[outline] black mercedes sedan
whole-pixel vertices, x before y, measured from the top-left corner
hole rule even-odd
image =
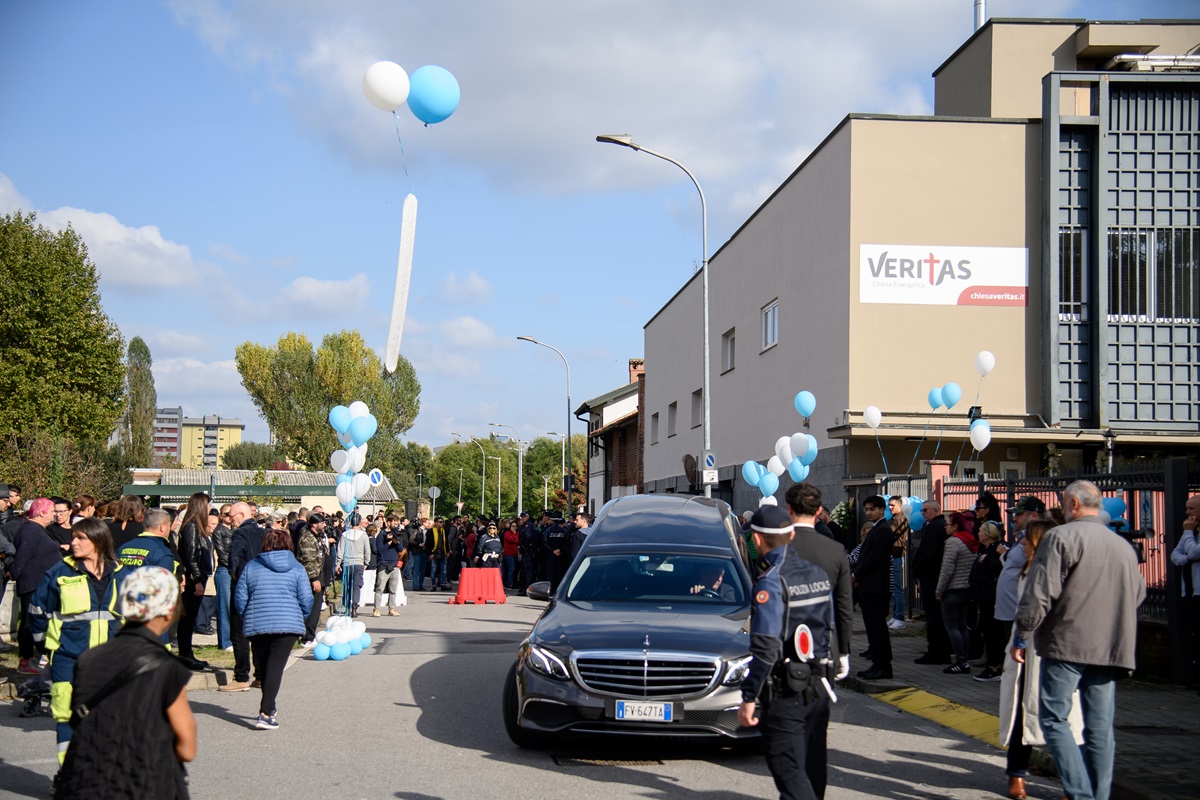
[[[629,496],[610,501],[599,513],[584,544],[553,597],[548,582],[531,585],[527,596],[550,603],[522,644],[504,685],[503,714],[508,735],[519,746],[537,747],[553,734],[623,734],[739,740],[757,737],[757,731],[737,724],[740,685],[749,666],[750,577],[741,529],[726,503],[702,497],[657,494]]]

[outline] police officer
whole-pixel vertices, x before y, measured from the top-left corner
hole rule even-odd
[[[548,578],[551,582],[551,590],[555,592],[571,563],[571,543],[572,533],[556,520],[550,517],[549,511],[543,513],[543,520],[546,525],[543,530],[542,534],[546,556]]]
[[[742,726],[761,726],[766,761],[782,800],[814,800],[825,795],[826,741],[830,701],[836,701],[831,682],[838,670],[831,656],[830,641],[834,625],[834,607],[830,581],[823,569],[795,555],[787,546],[795,533],[787,511],[776,506],[762,506],[752,517],[751,530],[759,555],[759,577],[754,586],[751,625],[751,667],[742,685],[742,701],[737,716]]]

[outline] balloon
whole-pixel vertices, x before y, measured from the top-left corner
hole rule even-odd
[[[790,437],[789,444],[792,453],[795,458],[801,458],[807,451],[809,447],[809,442],[808,435],[799,432],[794,434]]]
[[[330,465],[332,470],[336,473],[341,473],[345,471],[346,466],[349,456],[347,452],[343,450],[337,450],[332,453],[330,457]]]
[[[917,497],[913,496],[909,498],[909,503],[913,510],[914,514],[919,516],[922,509],[924,501]]]
[[[754,461],[748,461],[743,464],[742,471],[742,476],[746,483],[752,486],[757,486],[760,475],[758,470],[760,465]]]
[[[353,638],[348,643],[351,655],[356,655],[360,653],[362,649],[361,638]]]
[[[788,467],[788,472],[793,481],[800,482],[805,481],[809,474],[809,466],[804,464],[798,457],[792,461]]]
[[[877,429],[882,420],[882,414],[878,407],[872,405],[865,408],[863,414],[864,421],[871,429]]]
[[[779,478],[773,473],[769,473],[760,480],[758,488],[763,496],[772,496],[779,489]]]
[[[348,483],[353,483],[353,475],[343,473],[336,476],[336,484]]]
[[[362,470],[365,463],[367,448],[365,444],[350,448],[347,451],[349,458],[343,471],[350,473],[356,473]]]
[[[810,466],[815,460],[819,453],[819,447],[815,437],[810,434],[805,434],[808,441],[808,447],[804,455],[800,459],[801,463],[806,466]]]
[[[348,432],[337,434],[337,438],[340,444],[344,447],[349,447],[353,445],[352,439]]]
[[[923,527],[925,523],[925,519],[922,514],[916,513],[909,522],[910,528],[913,531],[920,531]]]
[[[384,477],[382,471],[377,468],[371,470],[368,474],[369,481],[374,486],[382,485]]]
[[[360,641],[361,646],[364,650],[372,645],[372,639],[369,633],[364,632],[361,636]]]
[[[991,432],[989,427],[985,426],[974,426],[970,432],[970,439],[973,446],[976,450],[981,452],[987,447],[991,440]]]
[[[358,472],[353,479],[353,487],[355,498],[361,500],[368,494],[372,487],[370,480],[367,475]]]
[[[970,427],[972,430],[978,426],[982,426],[987,427],[990,431],[990,424],[985,418],[979,417],[981,418],[977,418],[971,422]]]
[[[767,469],[769,474],[776,477],[782,475],[786,468],[779,456],[773,456],[768,460]],[[762,486],[763,479],[761,477],[758,486]]]
[[[958,384],[950,382],[942,386],[942,396],[944,404],[948,410],[958,403],[962,395],[962,391]]]
[[[766,496],[761,498],[760,499],[759,506],[775,506],[779,503],[776,498],[772,496]]]
[[[928,403],[932,411],[939,408],[943,405],[942,390],[940,387],[935,387],[930,390],[928,396]]]
[[[409,96],[410,88],[409,77],[403,68],[391,61],[381,61],[373,64],[368,68],[363,78],[362,87],[366,98],[377,108],[391,112],[403,105]]]
[[[348,432],[357,447],[366,443],[376,432],[378,428],[378,423],[373,415],[368,415],[356,418],[351,423]]]
[[[361,401],[356,401],[351,403],[348,409],[352,420],[361,417],[366,417],[369,413],[369,409],[365,402]]]
[[[339,661],[345,660],[351,653],[349,645],[343,642],[341,642],[333,646],[330,650],[330,656],[332,660]]]
[[[460,101],[460,88],[458,82],[450,72],[442,67],[434,65],[419,67],[411,76],[408,103],[410,110],[421,121],[427,124],[435,124],[444,120],[454,113]]]
[[[995,356],[989,351],[983,350],[976,355],[975,362],[976,368],[981,377],[985,377],[994,369],[996,362]]]
[[[336,486],[335,493],[339,503],[344,506],[355,499],[354,492],[354,487],[352,482],[348,483],[341,483]]]
[[[324,661],[329,659],[331,649],[327,644],[321,643],[314,646],[313,653],[314,658],[319,661]]]
[[[893,515],[890,508],[890,503],[886,503],[884,509],[884,519],[889,520],[891,519]]]
[[[789,464],[795,455],[790,448],[790,436],[782,436],[775,443],[774,451],[784,465]]]
[[[359,620],[353,620],[349,626],[352,632],[353,638],[359,638],[366,630],[366,624]]]
[[[905,502],[902,506],[902,513],[905,517],[907,519],[911,518],[914,512],[911,503]]]
[[[340,503],[342,509],[345,514],[349,514],[355,509],[357,505],[357,501],[354,499],[352,499],[348,502],[344,503]],[[342,484],[348,486],[352,484],[350,484]]]
[[[1102,509],[1099,513],[1099,518],[1104,525],[1108,525],[1111,521],[1111,517],[1110,513],[1106,510]]]
[[[347,407],[339,405],[332,408],[329,413],[329,423],[338,434],[345,434],[352,418],[350,411]]]
[[[816,404],[815,396],[810,392],[806,390],[798,393],[794,399],[794,405],[798,413],[803,417],[811,417],[815,410]]]

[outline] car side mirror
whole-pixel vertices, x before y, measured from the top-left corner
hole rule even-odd
[[[532,584],[527,588],[526,594],[529,598],[537,601],[548,602],[551,600],[551,583],[548,581],[540,581]]]

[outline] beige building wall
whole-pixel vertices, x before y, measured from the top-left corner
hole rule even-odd
[[[963,388],[963,398],[953,411],[966,413],[981,381],[973,363],[978,350],[991,350],[998,366],[986,380],[981,403],[987,413],[1022,414],[1041,411],[1040,232],[1040,124],[894,119],[856,119],[852,120],[853,161],[849,259],[849,354],[855,367],[848,372],[848,407],[854,415],[870,404],[884,412],[928,412],[928,389],[953,381]],[[1026,307],[876,304],[859,302],[859,251],[862,244],[1000,247],[1028,248],[1030,281]]]
[[[992,41],[995,25],[989,24],[983,27],[934,73],[934,114],[940,116],[985,117],[989,115],[991,107],[992,51]]]
[[[184,468],[195,469],[204,469],[205,425],[191,422],[191,418],[186,418],[181,429],[181,464]],[[223,457],[226,450],[233,445],[240,444],[242,440],[243,426],[238,424],[235,425],[217,425],[217,468],[223,468]]]

